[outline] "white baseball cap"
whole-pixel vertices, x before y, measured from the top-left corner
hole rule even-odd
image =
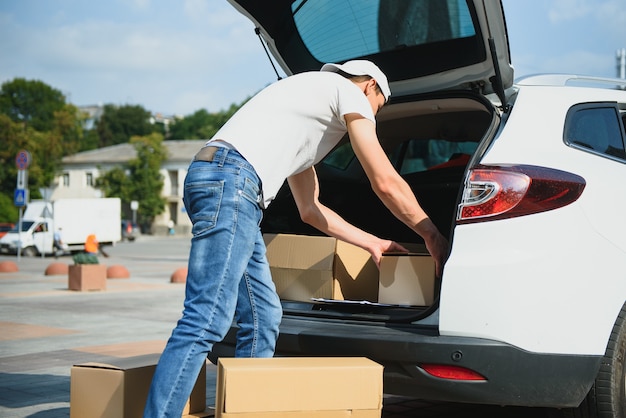
[[[379,86],[385,98],[385,102],[389,99],[391,92],[387,78],[380,68],[370,61],[366,60],[351,60],[342,64],[328,63],[323,65],[320,71],[336,72],[341,71],[348,74],[356,76],[361,75],[367,75],[373,78]]]

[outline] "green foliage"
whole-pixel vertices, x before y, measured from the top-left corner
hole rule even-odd
[[[104,106],[104,112],[100,120],[96,122],[96,130],[99,138],[98,147],[105,147],[128,142],[132,136],[141,136],[148,135],[162,128],[156,127],[150,123],[151,114],[141,106],[135,105],[131,105],[117,106],[108,104]]]
[[[20,149],[23,149],[29,146],[27,131],[22,125],[14,122],[6,114],[0,114],[0,186],[2,190],[2,194],[13,196],[13,192],[16,186],[17,170],[15,163],[16,156]]]
[[[65,105],[65,97],[60,91],[53,88],[38,80],[32,81],[26,80],[22,78],[15,78],[14,80],[3,83],[0,90],[0,113],[7,115],[16,123],[22,123],[27,126],[39,131],[47,131],[52,129],[54,125],[55,112],[62,110]]]
[[[130,175],[133,191],[134,200],[137,200],[139,204],[138,213],[140,223],[151,223],[155,216],[164,212],[166,201],[161,195],[163,187],[163,178],[160,172],[160,169],[163,163],[168,157],[166,148],[163,144],[163,135],[154,133],[148,136],[138,137],[131,138],[131,142],[137,151],[137,157],[129,162]]]
[[[101,174],[101,176],[96,179],[95,186],[104,192],[105,196],[110,197],[119,197],[124,202],[130,202],[132,200],[132,185],[130,177],[126,173],[127,169],[122,166],[115,167],[106,172]]]
[[[153,133],[146,136],[133,136],[130,142],[136,150],[136,157],[130,160],[122,167],[116,167],[103,174],[96,182],[96,187],[101,188],[108,197],[120,197],[125,204],[129,204],[133,199],[139,202],[138,212],[139,222],[143,224],[150,224],[154,218],[165,210],[166,199],[161,196],[163,185],[163,178],[160,172],[161,165],[168,157],[166,148],[163,144],[163,136],[159,133]]]
[[[31,154],[31,163],[28,169],[28,187],[31,198],[40,198],[40,187],[47,187],[52,183],[61,167],[61,160],[63,156],[74,153],[79,150],[83,134],[80,116],[76,107],[65,103],[65,98],[59,91],[48,86],[40,81],[28,81],[17,77],[14,81],[3,83],[0,92],[0,192],[12,197],[16,187],[17,169],[15,162],[16,155],[23,149]],[[11,207],[4,207],[5,203],[0,202],[0,212],[7,211],[11,212]]]
[[[99,261],[97,256],[93,254],[85,253],[77,253],[72,257],[75,264],[99,264]]]
[[[16,221],[18,209],[12,204],[17,177],[16,156],[20,150],[27,150],[31,155],[31,164],[28,169],[28,187],[31,200],[41,198],[39,189],[50,186],[62,170],[62,157],[79,152],[129,142],[135,147],[138,156],[126,165],[112,169],[96,180],[96,186],[103,190],[106,196],[118,196],[128,205],[133,200],[139,201],[139,221],[145,224],[152,222],[153,218],[164,211],[166,202],[161,196],[163,181],[159,171],[162,163],[167,159],[166,150],[162,143],[165,134],[171,139],[200,139],[212,137],[217,131],[241,105],[232,104],[228,110],[215,113],[200,110],[170,126],[170,131],[166,133],[164,123],[151,123],[151,113],[138,105],[117,106],[110,104],[105,105],[103,114],[92,130],[83,128],[88,115],[80,112],[74,105],[67,103],[62,93],[40,81],[17,78],[0,86],[0,220]]]
[[[91,129],[84,131],[83,139],[80,144],[78,151],[79,152],[97,149],[99,142],[99,138],[97,130]]]
[[[170,134],[168,139],[208,139],[212,137],[241,106],[232,104],[228,110],[215,113],[210,113],[203,109],[199,110],[183,119],[176,122],[170,129]]]
[[[17,223],[19,216],[18,209],[13,203],[13,195],[0,194],[0,222],[6,222]]]

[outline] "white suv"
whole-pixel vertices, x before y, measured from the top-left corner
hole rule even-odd
[[[389,77],[393,97],[378,115],[378,135],[392,162],[410,185],[435,223],[450,240],[450,254],[432,306],[395,306],[286,301],[278,346],[278,355],[365,356],[385,365],[385,392],[425,399],[496,404],[574,408],[583,415],[626,417],[626,323],[626,150],[625,145],[626,81],[560,75],[531,77],[514,82],[502,7],[497,0],[306,0],[288,1],[228,0],[251,20],[286,74],[319,69],[323,63],[362,58],[376,62]],[[352,222],[380,236],[419,245],[419,238],[392,216],[375,197],[347,140],[318,165],[322,200]],[[265,213],[264,232],[319,234],[301,223],[287,187]],[[236,327],[213,354],[230,353]]]

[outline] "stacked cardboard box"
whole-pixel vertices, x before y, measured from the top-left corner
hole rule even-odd
[[[159,356],[158,354],[146,355],[120,359],[114,363],[107,364],[95,363],[86,363],[73,366],[71,370],[70,395],[70,418],[141,418],[143,413],[150,385]],[[192,416],[210,416],[197,414],[206,410],[206,364],[201,371],[183,414],[195,414]]]
[[[339,300],[363,300],[376,301],[378,289],[378,270],[369,253],[358,247],[330,237],[293,235],[287,234],[265,234],[264,238],[267,248],[267,255],[273,277],[279,296],[284,299],[303,301],[308,301],[312,298],[321,298]]]
[[[431,306],[434,300],[435,278],[435,264],[431,256],[422,254],[408,253],[388,253],[383,255],[380,265],[380,273],[378,302],[384,304],[412,305],[417,306]]]
[[[369,359],[353,357],[345,358],[294,358],[221,358],[218,363],[215,414],[216,418],[370,418],[381,417],[383,390],[383,367]]]
[[[425,251],[420,253],[392,253],[383,255],[379,271],[368,252],[360,248],[337,239],[329,237],[282,234],[265,234],[264,238],[267,246],[267,255],[277,292],[282,299],[301,301],[309,301],[313,298],[336,300],[367,301],[376,303],[404,305],[427,306],[433,304],[435,278],[434,261]]]

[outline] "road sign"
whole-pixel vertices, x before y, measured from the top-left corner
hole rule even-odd
[[[14,195],[14,205],[20,207],[22,207],[26,205],[27,198],[26,197],[26,190],[24,189],[16,189]]]
[[[29,152],[25,150],[20,150],[22,151],[19,151],[16,157],[16,165],[19,171],[20,170],[24,170],[28,168],[30,164],[31,160],[31,156]]]
[[[17,170],[17,184],[16,188],[19,189],[26,189],[28,186],[28,170]]]

